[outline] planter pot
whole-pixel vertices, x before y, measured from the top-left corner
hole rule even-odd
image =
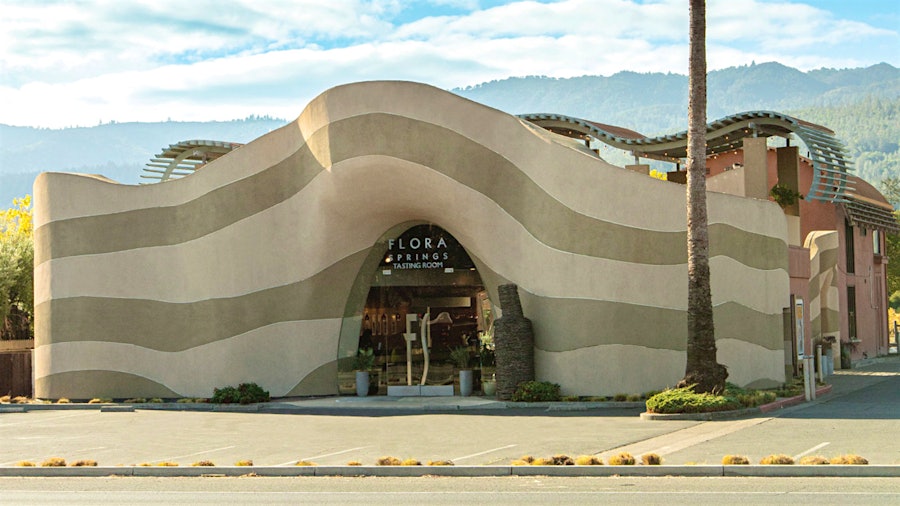
[[[368,395],[369,391],[369,371],[356,371],[356,375],[355,379],[356,385],[356,390],[357,396],[364,397]]]
[[[460,392],[460,396],[468,396],[472,395],[473,389],[473,384],[474,378],[472,370],[459,370]]]
[[[490,397],[494,397],[496,394],[496,380],[484,380],[482,383],[482,387],[484,395]]]

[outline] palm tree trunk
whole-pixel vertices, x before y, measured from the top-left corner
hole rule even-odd
[[[690,41],[687,170],[687,236],[688,258],[688,333],[686,373],[679,386],[695,385],[695,392],[714,392],[723,390],[727,373],[726,368],[717,362],[710,284],[708,221],[706,199],[706,93],[705,0],[690,0]]]

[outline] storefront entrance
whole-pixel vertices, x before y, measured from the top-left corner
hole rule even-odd
[[[467,360],[470,368],[475,371],[475,391],[479,393],[481,376],[489,377],[493,371],[492,314],[487,294],[473,262],[459,243],[446,231],[434,225],[418,225],[408,229],[396,238],[387,238],[387,250],[376,269],[362,312],[358,343],[358,350],[372,349],[375,361],[370,374],[370,395],[386,395],[390,386],[439,386],[452,387],[458,392],[455,376],[460,360]],[[356,394],[352,371],[342,370],[339,383],[341,394]]]

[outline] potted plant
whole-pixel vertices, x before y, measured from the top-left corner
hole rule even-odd
[[[493,397],[496,393],[495,364],[495,355],[492,340],[482,337],[481,342],[482,343],[479,355],[481,367],[481,380],[482,390],[485,396]]]
[[[353,364],[356,375],[355,379],[357,396],[367,396],[369,392],[369,388],[370,378],[369,380],[370,370],[374,363],[374,353],[372,348],[359,349]]]
[[[473,389],[473,372],[470,367],[470,355],[467,347],[460,346],[450,350],[450,358],[459,371],[460,393],[461,396],[471,396]]]

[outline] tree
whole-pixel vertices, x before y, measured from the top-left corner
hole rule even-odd
[[[33,238],[33,228],[31,212],[31,197],[27,196],[21,199],[14,199],[12,208],[0,212],[0,339],[29,339],[33,337],[33,316],[34,312],[33,285],[33,263],[34,259]]]
[[[688,261],[688,315],[687,359],[685,376],[679,383],[680,387],[694,385],[694,391],[716,393],[724,391],[727,369],[717,361],[710,282],[708,223],[706,198],[706,99],[705,0],[690,0],[690,39],[687,164],[687,235]]]
[[[900,234],[885,234],[886,252],[889,258],[894,257],[891,261],[887,262],[887,292],[891,298],[891,305],[894,306],[894,295],[900,300],[900,266]],[[900,177],[894,176],[882,179],[880,191],[892,206],[896,209],[900,206]],[[900,306],[895,306],[895,310],[900,308]],[[895,211],[896,217],[899,211]]]

